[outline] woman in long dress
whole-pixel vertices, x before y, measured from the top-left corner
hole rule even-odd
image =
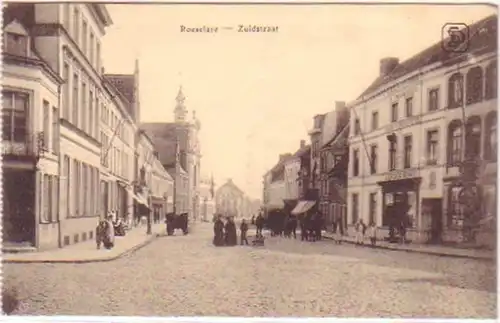
[[[221,219],[220,216],[217,216],[214,222],[214,235],[213,244],[216,246],[223,246],[224,244],[224,224]]]
[[[235,246],[237,243],[237,233],[236,226],[232,217],[230,217],[226,223],[225,228],[225,242],[227,246]]]

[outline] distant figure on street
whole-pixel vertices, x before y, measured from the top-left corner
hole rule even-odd
[[[363,245],[364,243],[364,237],[366,230],[366,226],[361,218],[357,223],[355,227],[356,233],[356,244],[359,245]]]
[[[252,215],[251,222],[252,225],[255,225],[255,215]]]
[[[375,247],[376,243],[376,238],[377,230],[376,226],[374,222],[371,222],[370,225],[367,230],[367,234],[370,240],[371,246],[374,247]]]
[[[97,249],[100,249],[101,244],[108,250],[114,248],[114,229],[111,214],[105,220],[101,220],[98,225],[96,229],[96,241]]]
[[[237,237],[236,226],[232,217],[228,217],[228,219],[225,225],[225,244],[228,246],[235,246],[237,243]]]
[[[240,226],[240,241],[242,246],[244,244],[249,245],[247,238],[248,226],[245,219],[243,219]]]
[[[256,230],[256,235],[262,235],[262,231],[264,226],[264,218],[260,212],[259,214],[255,220]]]
[[[220,215],[216,216],[215,215],[214,226],[214,233],[213,244],[216,246],[223,246],[224,244],[224,224],[222,220]]]

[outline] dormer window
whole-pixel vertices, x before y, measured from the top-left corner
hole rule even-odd
[[[29,50],[29,39],[28,34],[25,28],[16,20],[14,20],[4,28],[4,48],[6,53],[21,56],[28,56]]]
[[[27,56],[28,54],[28,37],[24,35],[21,35],[7,32],[5,35],[6,43],[5,45],[6,53],[22,56]]]

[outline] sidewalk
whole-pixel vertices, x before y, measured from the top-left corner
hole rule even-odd
[[[148,244],[158,237],[165,234],[165,224],[152,224],[152,235],[146,235],[146,226],[139,226],[127,232],[126,236],[122,237],[119,236],[115,237],[115,245],[113,249],[107,250],[102,247],[98,250],[94,239],[84,242],[57,249],[38,252],[22,253],[2,253],[2,261],[5,263],[81,263],[109,261],[114,260],[141,248]]]
[[[476,249],[467,249],[436,245],[414,244],[404,244],[390,243],[386,241],[377,240],[376,248],[389,250],[410,252],[447,257],[466,258],[488,260],[496,260],[496,253],[494,250]],[[355,244],[355,237],[351,236],[342,236],[343,242],[348,243]],[[322,236],[327,239],[334,240],[334,235],[330,232],[323,232]],[[366,240],[364,244],[368,245],[370,241]]]

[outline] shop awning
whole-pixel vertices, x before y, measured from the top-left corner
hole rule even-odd
[[[131,190],[128,190],[129,193],[135,201],[139,204],[140,204],[149,208],[149,204],[146,198],[141,195],[135,193]]]
[[[304,213],[310,210],[316,203],[315,201],[299,201],[296,207],[292,210],[291,214],[296,215]]]

